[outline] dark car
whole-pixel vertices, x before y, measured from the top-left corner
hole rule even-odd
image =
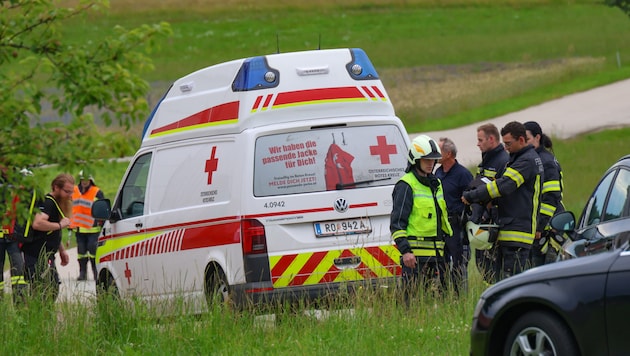
[[[620,249],[537,267],[506,279],[487,289],[481,296],[474,312],[471,335],[471,355],[618,355],[630,353],[630,340],[625,331],[630,315],[630,245],[626,242]]]
[[[630,342],[624,332],[630,312],[630,213],[630,154],[620,159],[606,171],[589,198],[578,222],[572,212],[560,213],[551,219],[550,224],[560,234],[566,235],[570,238],[563,246],[563,252],[560,257],[564,261],[535,268],[502,281],[486,290],[481,296],[474,313],[471,335],[471,355],[601,355],[630,354]]]
[[[563,247],[564,252],[559,259],[565,259],[584,256],[610,250],[621,245],[630,233],[630,155],[626,155],[620,159],[606,171],[591,195],[583,211],[579,220],[576,225],[574,215],[570,212],[565,212],[553,217],[550,223],[555,229],[566,233],[570,239]]]

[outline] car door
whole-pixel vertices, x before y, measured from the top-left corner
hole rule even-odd
[[[621,167],[607,173],[602,179],[591,196],[580,220],[577,231],[577,238],[581,240],[580,245],[575,248],[578,256],[592,254],[610,250],[615,244],[616,237],[623,232],[630,231],[630,201],[629,197],[630,173],[627,169]]]
[[[132,164],[122,186],[112,210],[119,219],[111,224],[111,228],[108,233],[109,237],[100,249],[106,250],[106,259],[111,262],[111,268],[120,279],[119,288],[124,295],[141,294],[146,277],[146,268],[141,257],[146,254],[145,246],[138,243],[145,232],[145,210],[147,194],[146,194],[148,174],[150,166],[152,154],[148,152],[138,157]]]
[[[608,275],[608,281],[606,285],[606,313],[606,328],[608,339],[608,354],[613,355],[628,354],[627,320],[630,313],[630,279],[630,248],[626,242],[619,252],[615,252],[619,255],[612,265]],[[621,238],[627,239],[630,233],[626,232]]]

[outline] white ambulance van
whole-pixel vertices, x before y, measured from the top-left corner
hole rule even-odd
[[[279,300],[313,299],[362,286],[389,285],[400,273],[398,252],[391,238],[389,228],[393,186],[405,172],[409,139],[371,62],[362,49],[333,49],[267,55],[232,61],[202,69],[176,81],[157,105],[145,124],[141,147],[130,163],[113,204],[106,200],[95,202],[92,214],[106,222],[97,248],[98,290],[117,293],[121,298],[132,297],[170,299],[184,297],[204,307],[218,297],[242,307]]]

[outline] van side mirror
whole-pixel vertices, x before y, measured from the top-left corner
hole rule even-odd
[[[550,226],[557,231],[562,232],[573,232],[575,228],[575,218],[574,214],[570,211],[566,211],[556,215],[551,218],[550,222]]]
[[[109,199],[102,199],[95,201],[92,205],[91,211],[91,215],[97,220],[109,220],[111,216],[111,203]]]

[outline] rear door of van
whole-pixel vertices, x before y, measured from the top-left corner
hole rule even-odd
[[[257,219],[264,225],[273,289],[292,288],[314,289],[328,288],[330,283],[340,283],[387,279],[399,274],[399,253],[392,241],[389,229],[393,186],[404,173],[407,163],[408,137],[400,121],[394,117],[349,117],[351,118],[316,120],[298,127],[258,130],[255,136],[252,203],[246,203],[246,217]]]

